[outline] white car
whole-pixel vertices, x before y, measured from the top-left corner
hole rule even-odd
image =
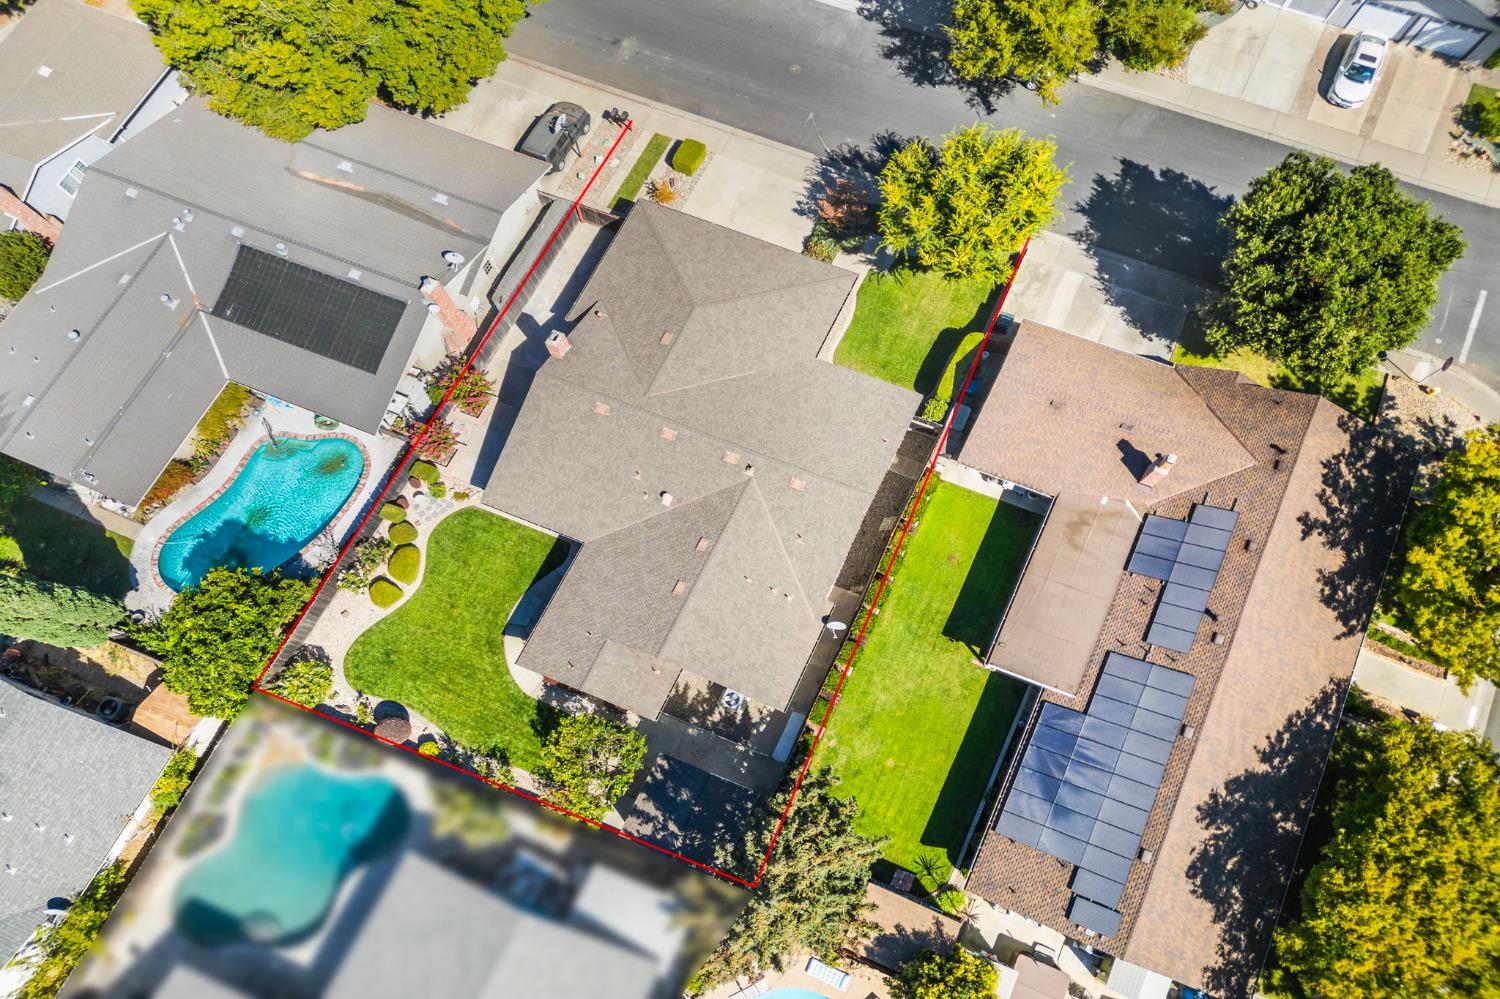
[[[1377,34],[1361,32],[1350,40],[1333,82],[1328,91],[1328,100],[1334,105],[1345,108],[1356,108],[1362,105],[1373,91],[1378,80],[1390,46],[1389,40]]]

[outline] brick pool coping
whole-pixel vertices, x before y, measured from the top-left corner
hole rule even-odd
[[[166,583],[159,572],[159,559],[165,544],[178,529],[214,502],[238,479],[246,465],[273,438],[263,435],[255,441],[242,456],[234,469],[212,493],[175,521],[160,537],[156,544],[150,560],[151,571],[155,582],[170,594],[179,593]],[[359,450],[364,463],[358,482],[348,497],[324,527],[335,524],[348,512],[350,505],[360,497],[369,478],[371,463],[370,454],[361,441],[347,434],[332,432],[314,435],[291,433],[280,434],[281,439],[312,441],[334,438],[342,439],[354,444]],[[316,542],[316,538],[275,568],[279,568],[310,550]]]

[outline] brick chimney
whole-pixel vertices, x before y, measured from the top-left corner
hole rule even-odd
[[[571,347],[571,343],[564,331],[558,330],[552,333],[546,338],[545,343],[549,355],[555,358],[560,358],[566,355]]]
[[[18,197],[7,188],[0,185],[0,214],[10,215],[16,219],[22,229],[35,233],[49,243],[55,244],[61,232],[61,223],[53,217],[41,215]]]
[[[474,319],[453,301],[445,286],[433,278],[425,277],[421,284],[421,293],[424,298],[438,307],[436,313],[447,328],[444,339],[450,353],[459,354],[465,350],[474,337],[477,329]]]
[[[1171,471],[1177,460],[1177,456],[1172,454],[1159,455],[1139,480],[1140,485],[1153,489],[1164,481]]]

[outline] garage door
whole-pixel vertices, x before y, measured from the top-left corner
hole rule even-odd
[[[1390,39],[1398,39],[1408,26],[1416,17],[1411,12],[1376,2],[1366,2],[1358,9],[1348,25],[1351,30],[1369,32]]]
[[[1427,19],[1409,41],[1415,47],[1441,55],[1460,59],[1465,57],[1486,37],[1487,32],[1467,26],[1436,19]]]

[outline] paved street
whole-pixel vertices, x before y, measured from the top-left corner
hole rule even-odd
[[[1074,183],[1065,196],[1064,215],[1054,228],[1099,249],[1101,274],[1122,261],[1137,260],[1199,280],[1212,278],[1222,241],[1213,220],[1252,178],[1280,160],[1289,146],[1087,86],[1068,87],[1061,107],[1045,109],[1026,91],[994,97],[991,111],[946,81],[940,52],[921,34],[886,28],[864,15],[808,0],[569,0],[537,7],[508,44],[515,54],[815,153],[847,143],[869,148],[881,136],[937,135],[976,118],[1057,137],[1060,160],[1073,162]],[[1500,302],[1485,303],[1495,269],[1484,266],[1483,251],[1500,244],[1500,211],[1422,189],[1435,208],[1463,226],[1472,251],[1446,276],[1432,323],[1418,346],[1436,355],[1462,355],[1470,375],[1500,390]],[[931,16],[931,9],[913,11],[900,0],[875,0],[886,23]]]

